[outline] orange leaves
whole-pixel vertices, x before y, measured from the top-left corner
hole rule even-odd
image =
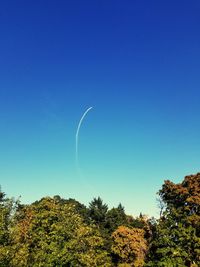
[[[195,213],[198,214],[200,213],[200,173],[195,174],[197,175],[193,175],[187,176],[185,177],[182,183],[175,184],[170,181],[166,180],[162,188],[159,192],[160,195],[162,199],[168,206],[168,208],[171,208],[172,206],[177,209],[181,209],[182,212],[187,212],[187,216]]]
[[[120,226],[112,235],[113,239],[113,242],[112,251],[118,256],[119,260],[119,265],[120,267],[120,263],[126,263],[130,265],[128,266],[134,266],[136,267],[143,266],[145,257],[147,250],[147,243],[145,239],[144,238],[144,231],[143,229],[133,228],[129,228],[124,226]]]

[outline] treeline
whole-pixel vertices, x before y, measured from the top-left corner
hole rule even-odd
[[[181,183],[175,184],[169,180],[165,181],[159,192],[160,219],[148,218],[141,214],[135,218],[125,213],[124,207],[120,204],[116,207],[111,209],[98,197],[93,199],[88,207],[73,199],[64,199],[59,196],[45,197],[29,205],[24,205],[18,200],[7,198],[4,192],[0,192],[0,266],[7,267],[66,267],[109,267],[113,266],[128,267],[146,266],[163,267],[200,267],[200,172],[195,175],[186,176]]]

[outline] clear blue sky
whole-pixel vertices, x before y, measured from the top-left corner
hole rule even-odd
[[[198,172],[200,168],[200,6],[199,0],[189,1],[140,1],[118,1],[86,1],[8,1],[0,3],[0,183],[3,190],[10,196],[22,196],[22,202],[31,202],[43,196],[58,194],[66,198],[72,197],[86,204],[95,196],[101,196],[110,207],[115,206],[120,202],[125,206],[127,212],[137,216],[140,212],[151,215],[156,215],[156,193],[166,178],[176,182],[181,181],[185,175]],[[79,119],[85,110],[90,106],[94,107],[85,119],[80,132],[79,157],[82,176],[77,175],[75,163],[75,134]]]

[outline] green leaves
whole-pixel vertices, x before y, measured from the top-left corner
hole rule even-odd
[[[15,227],[13,228],[12,233],[13,256],[11,262],[11,266],[89,266],[109,266],[109,259],[106,252],[102,250],[103,240],[99,232],[92,227],[86,225],[81,217],[77,212],[73,204],[67,203],[60,203],[51,198],[43,198],[40,202],[31,205],[19,211],[21,219],[16,221]]]
[[[199,228],[200,220],[200,173],[196,175],[186,176],[182,183],[175,184],[167,180],[164,184],[159,192],[160,197],[163,202],[166,209],[157,223],[154,234],[154,237],[151,243],[150,254],[150,260],[147,266],[183,266],[200,266],[200,232]]]
[[[0,266],[9,266],[10,256],[11,258],[11,249],[10,232],[10,228],[12,224],[13,218],[13,216],[16,210],[18,205],[18,201],[16,201],[13,199],[6,198],[6,194],[0,191]]]
[[[5,194],[0,191],[0,266],[5,267],[70,267],[117,267],[134,267],[138,266],[169,267],[195,267],[200,266],[200,174],[186,176],[181,183],[175,184],[169,180],[165,181],[159,193],[160,199],[161,217],[157,220],[148,218],[141,214],[135,218],[126,214],[122,205],[109,209],[100,197],[93,199],[88,208],[74,199],[64,199],[59,196],[46,197],[30,205],[22,205],[17,201],[7,198]]]
[[[104,227],[104,226],[106,219],[106,215],[108,210],[108,206],[105,204],[103,204],[103,202],[101,198],[99,196],[98,198],[94,198],[90,204],[89,205],[89,216],[93,222],[99,226],[100,227]]]

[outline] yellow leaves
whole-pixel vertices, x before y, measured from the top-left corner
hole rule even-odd
[[[110,259],[107,252],[101,248],[103,247],[104,241],[97,229],[84,223],[82,217],[77,212],[74,205],[70,203],[60,203],[54,199],[48,198],[43,198],[42,200],[27,207],[28,208],[21,209],[16,219],[15,226],[13,227],[12,236],[13,249],[12,254],[12,266],[32,266],[30,267],[43,266],[47,267],[56,266],[71,266],[100,267],[110,267]]]
[[[113,242],[112,251],[120,258],[119,263],[125,263],[130,265],[128,266],[143,266],[144,262],[145,255],[147,251],[147,243],[145,239],[144,238],[144,231],[143,229],[133,228],[129,228],[124,226],[120,226],[112,235],[113,239]],[[121,266],[123,265],[119,265],[117,266]]]

